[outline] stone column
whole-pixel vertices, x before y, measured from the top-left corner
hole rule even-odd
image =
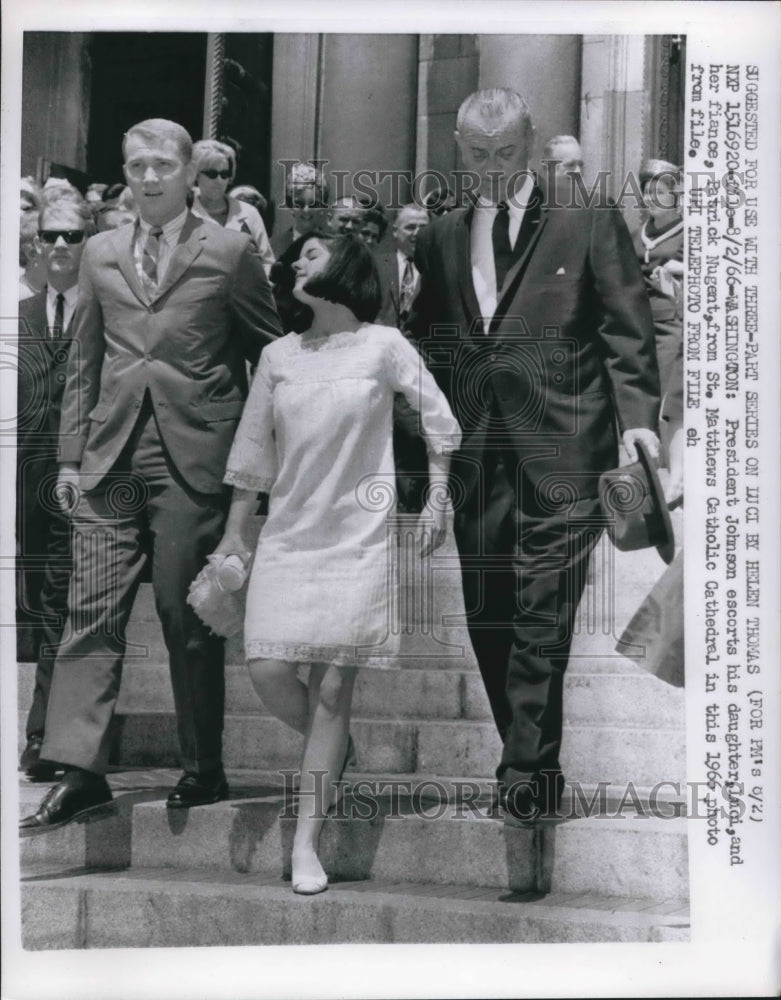
[[[636,174],[644,155],[644,138],[651,95],[645,89],[644,71],[646,39],[642,36],[584,35],[581,110],[581,141],[584,152],[584,176],[589,187],[594,184],[599,170],[610,172],[607,188],[610,197],[618,197],[630,169]],[[630,225],[637,219],[637,212],[630,197],[624,210]]]

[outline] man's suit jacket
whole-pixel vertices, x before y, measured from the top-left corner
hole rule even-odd
[[[376,322],[385,325],[400,328],[401,324],[400,311],[400,296],[397,258],[395,249],[390,251],[374,252],[374,258],[376,263],[382,291],[382,304]]]
[[[659,386],[650,309],[632,242],[620,213],[613,207],[546,207],[540,190],[535,187],[517,242],[518,253],[499,292],[497,310],[485,334],[471,274],[470,228],[474,207],[458,209],[435,221],[419,234],[415,262],[423,277],[409,325],[464,430],[463,453],[479,456],[487,445],[513,450],[522,476],[541,497],[551,500],[557,495],[596,496],[599,473],[617,464],[616,416],[620,430],[641,427],[657,430]]]
[[[49,337],[47,325],[46,289],[19,303],[17,391],[17,446],[19,453],[35,450],[56,450],[59,427],[61,404],[73,325],[73,318],[60,339],[55,341]]]
[[[225,229],[189,214],[157,292],[150,299],[138,276],[132,250],[134,224],[93,237],[85,248],[80,271],[79,301],[73,323],[74,339],[62,404],[59,461],[81,464],[82,489],[93,489],[110,470],[128,440],[147,391],[150,395],[165,443],[180,474],[196,492],[219,493],[228,453],[247,392],[246,361],[256,364],[261,348],[281,332],[261,258],[248,235]]]
[[[19,554],[25,556],[45,556],[48,542],[47,525],[58,512],[52,493],[57,473],[57,447],[63,386],[71,343],[72,319],[60,340],[50,340],[47,327],[46,294],[45,290],[19,303],[17,390],[17,543]],[[28,597],[28,607],[34,605]]]

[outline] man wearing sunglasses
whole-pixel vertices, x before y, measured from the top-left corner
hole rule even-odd
[[[63,779],[49,791],[35,814],[22,820],[22,834],[43,832],[106,809],[113,797],[106,780],[113,718],[125,654],[125,630],[144,569],[150,561],[155,601],[167,647],[184,775],[167,799],[172,809],[218,802],[229,794],[221,757],[224,704],[224,643],[199,621],[186,601],[188,588],[223,535],[228,500],[221,479],[247,392],[246,363],[257,364],[261,348],[281,333],[261,259],[251,237],[199,218],[187,209],[187,195],[195,180],[191,138],[180,124],[153,118],[130,128],[123,141],[124,171],[140,215],[139,224],[96,235],[84,252],[71,353],[63,396],[59,446],[61,500],[72,514],[73,562],[68,621],[55,664],[41,757],[68,766]]]
[[[26,744],[19,766],[31,780],[52,780],[56,766],[40,759],[55,653],[66,620],[70,561],[70,529],[68,520],[58,507],[52,490],[57,478],[57,445],[63,384],[71,341],[71,325],[77,301],[79,269],[87,237],[94,232],[93,217],[86,203],[62,200],[46,203],[39,214],[36,248],[45,266],[46,285],[42,291],[19,304],[19,335],[17,453],[17,544],[19,568],[17,599],[19,630],[18,657],[37,661],[34,690],[26,725]]]

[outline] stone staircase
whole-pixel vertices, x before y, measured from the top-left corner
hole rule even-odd
[[[228,802],[183,812],[168,812],[164,798],[179,776],[172,696],[149,586],[142,588],[134,613],[114,736],[115,765],[109,778],[116,794],[116,815],[21,841],[23,942],[30,949],[307,943],[664,941],[689,939],[683,695],[615,653],[615,638],[663,566],[654,551],[622,555],[605,542],[595,552],[566,683],[564,769],[569,782],[562,823],[529,829],[505,826],[491,806],[492,776],[501,750],[465,630],[458,621],[463,609],[452,538],[424,572],[412,554],[409,532],[402,547],[401,601],[396,621],[403,637],[399,671],[362,670],[356,686],[351,730],[359,753],[355,771],[348,772],[346,797],[324,827],[320,854],[332,885],[319,897],[295,897],[287,882],[295,819],[289,783],[300,759],[301,739],[265,713],[249,682],[237,643],[228,648],[225,760],[232,792]],[[19,690],[20,742],[35,669],[21,664]],[[20,811],[31,812],[45,789],[21,782]],[[655,784],[680,782],[680,795],[666,785],[649,808]]]

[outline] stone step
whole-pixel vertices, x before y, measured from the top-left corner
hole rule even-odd
[[[686,821],[671,804],[636,797],[636,810],[619,799],[617,788],[600,801],[591,790],[568,788],[561,807],[563,822],[531,830],[505,826],[490,801],[489,788],[452,779],[384,778],[380,783],[368,775],[352,780],[336,814],[326,821],[320,843],[320,857],[331,878],[339,881],[368,879],[503,888],[510,891],[583,892],[628,897],[685,898],[688,892]],[[165,798],[176,779],[176,772],[111,774],[116,804],[116,815],[21,840],[22,865],[46,864],[67,867],[143,867],[288,874],[297,804],[270,775],[231,772],[231,800],[213,806],[173,812],[165,807]],[[42,790],[26,785],[20,793],[22,814],[34,811]]]
[[[408,670],[367,670],[359,671],[353,699],[353,714],[366,718],[448,719],[491,720],[491,714],[481,677],[476,671]],[[564,710],[565,724],[641,725],[682,726],[684,715],[684,692],[660,681],[650,674],[568,673],[565,679]],[[167,664],[128,663],[124,671],[118,705],[119,712],[173,711],[173,698]],[[253,688],[245,665],[229,664],[226,668],[226,713],[264,714],[263,705]],[[18,700],[21,711],[31,703],[36,668],[31,664],[21,664],[18,673]]]
[[[392,720],[353,718],[351,729],[357,748],[359,770],[371,773],[402,773],[453,774],[465,777],[493,777],[503,749],[493,723],[464,720]],[[686,770],[684,735],[678,728],[650,727],[610,727],[595,725],[572,725],[566,730],[560,762],[568,779],[595,784],[602,782],[651,786],[661,782],[684,782]],[[223,756],[226,768],[278,770],[298,766],[304,739],[278,720],[269,716],[234,713],[226,717],[223,744]],[[174,714],[167,712],[131,712],[114,716],[111,763],[124,766],[175,767],[179,762],[179,753]],[[20,712],[19,725],[23,733],[24,714]]]
[[[37,868],[26,871],[22,884],[23,946],[29,950],[56,949],[173,947],[361,943],[497,943],[686,941],[689,937],[689,916],[686,904],[676,900],[598,898],[580,894],[514,894],[499,890],[376,882],[336,882],[325,893],[312,897],[297,897],[278,876],[141,869],[128,872],[74,872],[68,875]]]

